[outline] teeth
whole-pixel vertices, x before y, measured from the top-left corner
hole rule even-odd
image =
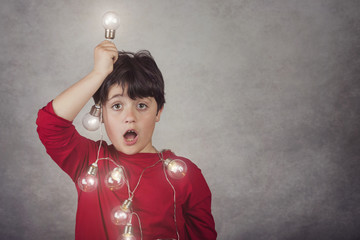
[[[124,135],[125,140],[126,142],[130,142],[134,141],[134,140],[136,137],[137,133],[133,130],[128,130]],[[134,134],[134,138],[128,138],[127,139],[126,134],[130,134],[128,133],[133,134]]]
[[[128,130],[124,135],[128,133],[135,133],[136,134],[134,130]]]

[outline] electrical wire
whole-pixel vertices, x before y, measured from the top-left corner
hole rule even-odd
[[[166,179],[169,184],[173,190],[174,196],[173,195],[174,199],[174,221],[176,229],[177,239],[178,240],[180,240],[180,238],[178,230],[176,214],[176,191],[174,187],[171,183],[169,179],[168,178],[165,167],[165,163],[163,166],[163,171]]]
[[[107,160],[111,162],[116,166],[121,168],[123,171],[126,185],[127,185],[128,190],[129,200],[132,200],[139,185],[143,175],[146,170],[150,168],[154,167],[160,162],[166,162],[163,158],[163,152],[156,151],[159,157],[159,160],[155,163],[143,169],[135,186],[133,191],[131,191],[129,182],[124,166],[118,164],[111,158],[110,157],[100,158],[100,152],[103,140],[102,121],[102,116],[103,116],[102,112],[102,108],[101,106],[100,115],[100,138],[99,147],[97,153],[97,157],[95,163],[96,164],[100,161]],[[163,171],[166,179],[173,191],[174,209],[174,220],[176,231],[177,236],[177,240],[180,240],[180,238],[178,230],[176,212],[176,191],[174,187],[167,176],[165,164],[163,164]],[[137,212],[132,211],[129,222],[131,223],[132,219],[132,215],[136,216],[138,220],[140,233],[141,237],[141,240],[143,239],[143,236],[140,216],[136,213]]]
[[[130,216],[135,215],[137,217],[139,225],[140,232],[141,238],[141,240],[143,239],[143,235],[142,231],[141,222],[139,215],[135,212],[132,212],[132,215]]]

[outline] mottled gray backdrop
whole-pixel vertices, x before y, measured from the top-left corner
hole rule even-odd
[[[157,148],[171,148],[178,154],[189,157],[202,169],[213,194],[213,211],[219,238],[226,240],[248,239],[252,240],[287,239],[360,239],[360,104],[360,0],[184,0],[120,0],[114,1],[83,0],[79,1],[19,0],[0,0],[0,30],[1,152],[0,239],[73,239],[77,198],[73,183],[47,155],[37,136],[35,122],[37,111],[66,87],[78,80],[91,70],[93,62],[93,48],[103,39],[104,31],[101,25],[102,14],[110,9],[120,13],[122,21],[115,43],[119,49],[134,51],[144,49],[151,51],[165,77],[167,104],[161,121],[157,126],[154,142]],[[79,123],[80,116],[74,123],[81,133],[94,139],[99,139],[99,133],[89,135]],[[90,101],[81,115],[90,109]]]

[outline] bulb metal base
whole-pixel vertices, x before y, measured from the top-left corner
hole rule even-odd
[[[105,38],[107,39],[111,39],[111,40],[115,38],[115,30],[107,29],[105,29]]]
[[[91,113],[89,114],[95,117],[99,117],[101,113],[101,109],[100,105],[96,104],[94,105],[93,105],[89,113]]]
[[[125,210],[126,210],[130,209],[132,202],[130,199],[128,199],[124,201],[121,207]]]
[[[124,235],[133,235],[133,228],[131,224],[127,224],[124,229]]]
[[[169,159],[169,158],[164,161],[165,166],[168,166],[169,164],[172,160],[173,159]]]
[[[91,175],[96,176],[98,169],[97,164],[95,163],[93,163],[89,168],[87,172],[87,173]]]

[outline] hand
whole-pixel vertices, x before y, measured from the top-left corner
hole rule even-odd
[[[118,51],[114,43],[110,41],[106,40],[102,42],[97,46],[96,47],[94,51],[94,66],[93,71],[105,77],[113,71],[113,65],[116,61],[118,58]]]

